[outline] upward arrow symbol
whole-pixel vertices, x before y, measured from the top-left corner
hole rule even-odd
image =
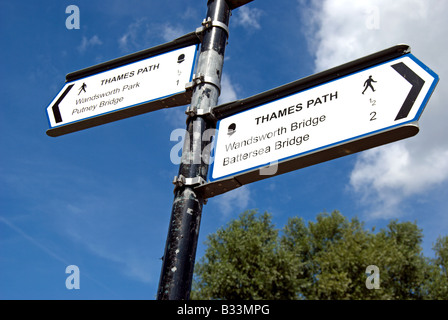
[[[413,106],[425,82],[422,78],[421,78],[407,66],[402,62],[396,64],[391,66],[393,68],[410,83],[412,87],[396,117],[395,120],[396,121],[407,117]]]

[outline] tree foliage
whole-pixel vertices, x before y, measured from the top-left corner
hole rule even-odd
[[[431,259],[423,256],[421,247],[422,231],[415,223],[391,221],[386,228],[379,231],[367,230],[362,222],[355,218],[350,221],[337,211],[319,214],[314,222],[305,223],[303,219],[298,217],[290,218],[282,230],[276,229],[272,222],[272,217],[269,213],[260,214],[253,210],[242,213],[238,218],[208,237],[206,242],[207,248],[205,254],[196,265],[192,299],[448,299],[448,237],[439,238],[434,246],[435,258]],[[365,284],[370,274],[366,274],[366,268],[371,265],[377,266],[379,270],[379,289],[368,289]]]

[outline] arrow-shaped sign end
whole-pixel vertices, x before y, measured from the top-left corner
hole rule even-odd
[[[402,106],[399,111],[395,119],[395,121],[405,118],[408,116],[417,98],[425,83],[426,82],[413,71],[405,64],[405,63],[401,62],[390,66],[395,70],[412,85],[412,87]]]
[[[66,88],[51,108],[54,118],[56,124],[62,122],[63,122],[59,107],[59,105],[69,92],[72,88],[74,85],[73,83]]]

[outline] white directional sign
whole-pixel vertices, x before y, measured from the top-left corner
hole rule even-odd
[[[61,135],[56,129],[61,128],[62,134],[127,117],[137,114],[163,108],[163,106],[147,108],[149,103],[185,92],[185,86],[192,78],[198,46],[195,44],[105,71],[66,83],[48,107],[47,112],[51,135]],[[71,126],[76,129],[64,129]]]
[[[417,121],[438,81],[438,76],[418,60],[410,53],[395,59],[345,76],[249,109],[218,121],[214,160],[209,176],[209,182],[232,178],[238,179],[240,175],[271,164],[273,168],[272,174],[276,173],[275,166],[313,153],[343,145],[356,140],[362,143],[364,139]],[[408,136],[416,134],[419,128],[414,125],[415,130],[410,130]],[[386,142],[382,141],[377,143],[373,142],[373,147]]]

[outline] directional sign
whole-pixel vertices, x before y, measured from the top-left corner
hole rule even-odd
[[[201,187],[208,190],[207,196],[219,194],[231,188],[341,156],[401,139],[417,134],[418,130],[417,122],[438,81],[438,76],[409,53],[386,62],[381,63],[289,95],[259,105],[224,118],[218,121],[214,160],[209,175],[209,183]],[[229,185],[221,188],[216,186],[226,186],[226,179]]]
[[[50,128],[46,133],[51,136],[55,136],[83,129],[158,109],[188,104],[191,94],[186,91],[186,84],[191,81],[195,64],[198,45],[194,44],[166,52],[130,63],[112,68],[100,68],[99,72],[67,82],[47,108],[47,114]]]

